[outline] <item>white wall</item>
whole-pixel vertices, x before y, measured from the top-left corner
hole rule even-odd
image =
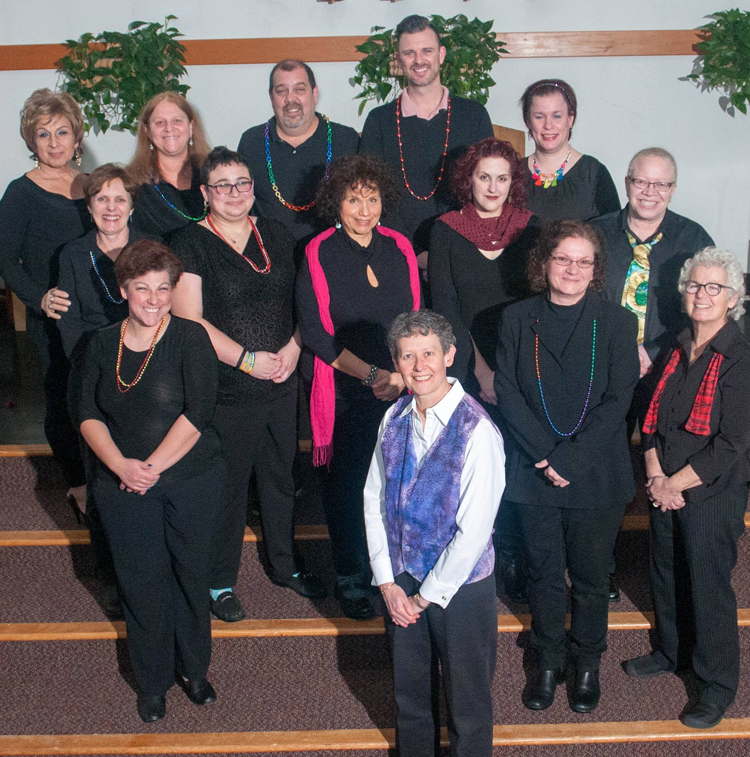
[[[598,58],[506,59],[497,64],[488,108],[494,123],[523,129],[517,101],[525,86],[538,78],[554,76],[568,80],[577,91],[580,111],[573,142],[576,147],[597,157],[609,167],[624,200],[623,179],[629,158],[642,147],[657,145],[673,151],[679,165],[679,186],[671,208],[702,223],[719,244],[733,250],[747,268],[750,233],[750,119],[739,114],[734,119],[718,108],[718,96],[700,92],[679,78],[692,70],[691,56]],[[281,37],[367,34],[375,24],[391,28],[407,13],[463,14],[494,20],[496,31],[567,31],[695,28],[706,22],[705,15],[725,7],[716,0],[633,0],[629,3],[609,3],[598,0],[439,0],[346,0],[332,4],[306,0],[225,0],[221,5],[200,0],[147,0],[105,3],[86,0],[62,5],[56,0],[37,0],[20,4],[6,2],[0,32],[0,44],[55,43],[88,31],[123,29],[134,19],[161,20],[166,12],[180,16],[175,23],[187,38]],[[200,109],[213,144],[235,146],[243,129],[268,119],[267,79],[271,65],[249,66],[197,66],[189,68],[190,100]],[[37,87],[56,85],[57,75],[52,71],[0,72],[0,143],[7,145],[0,163],[0,187],[30,167],[28,154],[18,135],[18,113],[26,97]],[[354,63],[314,64],[321,95],[318,108],[335,120],[362,128],[349,79],[354,74]],[[85,169],[109,160],[128,161],[134,143],[129,134],[112,133],[87,139]]]

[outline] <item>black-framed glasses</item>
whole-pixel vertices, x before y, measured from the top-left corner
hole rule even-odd
[[[219,195],[229,195],[234,188],[240,193],[246,193],[250,191],[253,186],[253,179],[248,180],[241,180],[235,183],[222,182],[214,185],[207,184],[207,186],[215,190]]]
[[[589,269],[595,265],[595,260],[584,259],[575,261],[565,256],[559,255],[552,255],[551,258],[556,264],[562,267],[569,267],[573,262],[580,268],[585,270]]]
[[[677,183],[675,182],[668,182],[664,181],[650,182],[644,179],[628,176],[628,179],[634,187],[640,190],[645,190],[650,187],[654,187],[659,192],[666,192]]]
[[[707,294],[712,297],[719,295],[724,288],[732,290],[730,286],[711,282],[703,284],[692,280],[687,280],[684,285],[686,293],[697,294],[701,288],[704,288]]]

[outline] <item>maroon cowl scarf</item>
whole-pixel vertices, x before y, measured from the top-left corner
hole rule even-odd
[[[514,241],[524,229],[532,215],[531,211],[521,209],[506,202],[503,207],[501,215],[496,217],[486,218],[480,217],[473,203],[468,203],[459,211],[451,211],[443,215],[439,219],[475,245],[479,250],[502,250]]]

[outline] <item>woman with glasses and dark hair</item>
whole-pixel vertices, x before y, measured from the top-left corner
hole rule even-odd
[[[569,653],[576,673],[570,708],[578,712],[590,712],[597,707],[600,696],[598,672],[601,655],[606,649],[608,606],[608,567],[625,507],[635,494],[634,477],[629,453],[625,419],[639,374],[636,341],[637,324],[635,315],[600,296],[604,281],[604,258],[599,238],[587,223],[564,219],[544,226],[528,263],[529,284],[536,296],[508,306],[503,313],[494,389],[504,423],[507,460],[505,499],[511,501],[519,516],[527,569],[527,593],[532,616],[531,645],[539,660],[521,699],[528,709],[541,710],[552,705],[557,685],[563,681],[566,659]],[[571,582],[572,612],[569,638],[565,628],[567,605],[566,569]]]
[[[174,314],[200,322],[207,330],[220,362],[219,397],[214,421],[229,468],[229,487],[225,511],[220,513],[214,530],[211,592],[213,613],[223,621],[239,621],[246,615],[233,590],[239,572],[251,475],[255,473],[259,494],[264,544],[269,561],[271,581],[307,597],[322,597],[326,590],[318,578],[303,570],[293,548],[294,485],[291,471],[296,451],[297,381],[293,376],[301,349],[293,312],[294,279],[294,239],[280,222],[251,215],[254,203],[253,178],[245,158],[225,147],[217,147],[210,153],[200,171],[201,190],[208,209],[205,219],[176,232],[171,245],[186,269],[174,293]]]
[[[741,266],[732,253],[708,246],[688,260],[681,270],[678,287],[691,326],[680,333],[658,381],[642,427],[648,495],[653,505],[650,515],[650,573],[656,623],[653,652],[626,662],[625,670],[631,677],[649,677],[667,674],[689,660],[700,682],[699,696],[682,715],[684,725],[694,728],[709,728],[718,724],[735,698],[739,681],[740,657],[736,599],[730,578],[737,559],[737,541],[743,533],[750,475],[750,346],[736,323],[744,312],[745,288]]]

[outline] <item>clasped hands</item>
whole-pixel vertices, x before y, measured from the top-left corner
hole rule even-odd
[[[686,503],[682,493],[671,481],[670,477],[663,474],[648,477],[646,486],[647,496],[655,508],[659,508],[663,512],[670,510],[677,510],[683,508]]]
[[[427,604],[422,607],[418,606],[414,597],[408,597],[402,588],[395,583],[387,583],[379,586],[382,595],[391,618],[394,624],[404,627],[415,623],[428,604],[428,601],[422,597],[422,602]]]
[[[561,487],[569,486],[570,481],[566,480],[556,472],[548,462],[547,459],[545,459],[535,464],[535,468],[542,469],[546,478],[556,486]]]
[[[119,488],[130,493],[144,494],[157,483],[160,477],[151,464],[135,459],[123,458],[116,470],[112,471],[120,478],[120,483]]]

